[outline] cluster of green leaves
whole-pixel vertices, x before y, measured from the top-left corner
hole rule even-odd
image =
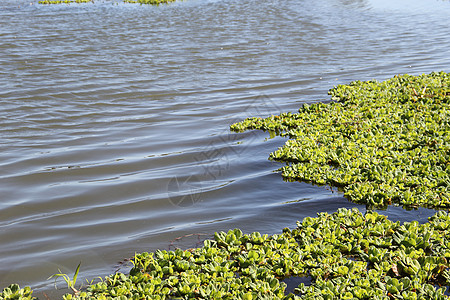
[[[449,299],[444,293],[450,284],[450,234],[450,214],[439,211],[424,224],[420,224],[416,221],[403,223],[393,222],[375,212],[360,213],[356,208],[352,210],[340,209],[333,214],[321,213],[315,218],[307,217],[293,230],[285,228],[281,234],[265,235],[258,233],[244,234],[238,229],[216,233],[214,240],[207,240],[201,248],[138,254],[134,258],[134,266],[129,275],[116,273],[74,295],[66,294],[63,299],[256,299]],[[312,278],[311,285],[300,284],[293,294],[285,294],[286,285],[282,280],[289,277],[307,277]]]
[[[37,3],[42,4],[63,4],[80,3],[86,3],[95,2],[92,0],[42,0]]]
[[[305,299],[448,299],[444,294],[450,283],[449,261],[450,257],[450,238],[447,232],[450,227],[450,217],[448,213],[440,212],[431,217],[428,223],[420,224],[416,221],[402,223],[389,221],[385,216],[370,211],[364,215],[355,210],[340,209],[332,215],[320,213],[318,218],[305,218],[302,223],[298,223],[298,228],[291,233],[299,243],[299,247],[306,250],[305,263],[309,266],[308,273],[313,279],[313,284],[309,286],[301,284],[298,289]]]
[[[12,284],[8,287],[4,288],[2,292],[0,292],[0,300],[13,300],[15,299],[28,300],[35,299],[31,296],[33,292],[30,287],[26,287],[21,289],[19,285],[15,284]]]
[[[327,103],[306,104],[296,113],[286,113],[266,118],[250,118],[230,126],[232,130],[238,132],[250,129],[261,129],[290,138],[283,147],[270,154],[270,158],[287,164],[282,170],[282,174],[287,180],[312,182],[321,185],[326,184],[343,188],[345,196],[352,201],[378,207],[384,207],[392,203],[397,203],[406,207],[450,207],[450,75],[443,72],[417,76],[406,75],[398,76],[383,82],[371,81],[364,82],[356,81],[346,85],[340,85],[328,91],[334,101]]]
[[[134,267],[128,276],[121,273],[115,274],[96,284],[91,285],[87,290],[76,295],[76,299],[221,299],[289,299],[295,296],[284,296],[286,284],[281,282],[276,274],[259,264],[263,257],[269,258],[276,252],[280,252],[282,248],[296,247],[295,239],[284,237],[275,238],[257,233],[250,235],[243,235],[242,231],[236,229],[228,232],[216,233],[215,240],[206,240],[202,248],[186,250],[164,251],[159,250],[154,253],[144,253],[136,255],[134,259]],[[66,295],[65,300],[73,299],[73,295]]]
[[[416,221],[402,223],[389,221],[385,216],[369,211],[363,214],[355,208],[351,210],[341,208],[333,214],[319,213],[316,218],[306,217],[292,230],[285,228],[281,234],[269,235],[257,233],[244,234],[238,229],[217,233],[213,240],[206,240],[202,248],[136,254],[133,260],[134,266],[128,275],[118,273],[106,277],[82,290],[76,290],[74,294],[65,294],[64,299],[275,299],[449,299],[444,293],[450,285],[450,214],[441,211],[432,216],[426,224],[420,224]],[[0,299],[32,299],[30,288],[20,289],[18,285],[12,285],[0,294]],[[300,284],[292,293],[286,295],[286,285],[282,280],[294,277],[310,277],[311,285]]]

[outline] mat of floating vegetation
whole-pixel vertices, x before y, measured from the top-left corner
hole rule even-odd
[[[394,203],[407,207],[450,207],[450,74],[441,72],[418,76],[402,75],[382,82],[372,81],[363,82],[356,81],[346,85],[339,85],[328,91],[334,101],[330,103],[305,104],[297,113],[286,113],[266,118],[250,118],[230,126],[232,130],[238,132],[251,129],[261,129],[290,138],[283,147],[270,154],[270,158],[287,164],[282,170],[282,174],[286,179],[294,181],[308,181],[316,184],[342,187],[347,198],[352,201],[378,207],[382,207]]]
[[[129,275],[119,273],[109,276],[77,293],[64,295],[64,299],[448,299],[446,292],[450,283],[450,214],[439,211],[424,224],[420,224],[416,221],[403,223],[390,221],[386,217],[375,212],[360,213],[356,208],[352,210],[340,209],[332,214],[320,213],[315,218],[307,217],[292,230],[285,228],[281,234],[265,235],[258,233],[244,234],[238,229],[217,233],[214,240],[206,240],[203,247],[188,250],[160,251],[139,254],[134,257],[134,266]],[[306,285],[302,283],[290,294],[285,294],[286,284],[282,281],[290,277],[295,278],[308,277],[310,284]],[[12,294],[11,287],[0,294],[0,299],[14,299],[5,297],[6,293]],[[14,285],[15,293],[24,292]]]

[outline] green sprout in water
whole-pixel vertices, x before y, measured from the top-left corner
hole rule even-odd
[[[81,264],[81,262],[80,262],[77,267],[75,271],[72,279],[66,274],[61,272],[61,271],[59,268],[58,270],[60,273],[55,274],[49,277],[48,280],[54,278],[55,278],[55,287],[56,285],[56,281],[57,279],[62,277],[67,284],[67,287],[72,290],[75,294],[78,294],[79,292],[75,287],[77,279]]]

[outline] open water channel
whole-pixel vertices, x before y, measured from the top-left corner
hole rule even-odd
[[[284,138],[271,138],[264,132],[230,133],[229,124],[250,116],[266,116],[286,111],[296,111],[304,102],[329,101],[328,88],[355,80],[387,79],[397,74],[418,74],[450,70],[450,2],[439,0],[258,0],[187,0],[159,6],[144,6],[111,1],[97,1],[93,4],[40,5],[34,0],[1,0],[0,5],[0,289],[14,282],[34,287],[36,296],[51,295],[54,283],[45,279],[60,270],[71,275],[81,260],[80,281],[108,275],[121,268],[120,262],[137,252],[193,247],[216,231],[240,228],[245,232],[280,233],[283,227],[294,227],[296,221],[323,211],[333,212],[340,207],[364,207],[350,203],[337,191],[304,183],[286,183],[275,170],[282,165],[268,160],[268,154],[284,143]],[[434,212],[423,209],[411,211],[391,207],[385,213],[395,220],[424,220]]]

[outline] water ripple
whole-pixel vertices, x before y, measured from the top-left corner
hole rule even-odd
[[[170,247],[173,240],[192,248],[182,237],[200,233],[210,236],[215,231],[238,227],[245,231],[278,232],[285,226],[295,226],[295,221],[323,210],[332,211],[340,207],[355,207],[335,191],[303,183],[284,183],[276,170],[282,165],[267,160],[268,154],[285,142],[283,138],[268,139],[262,132],[229,133],[229,125],[244,118],[297,110],[301,103],[328,100],[327,90],[334,85],[354,80],[385,79],[399,73],[419,74],[442,70],[449,72],[450,61],[448,35],[450,4],[446,1],[388,1],[352,0],[320,1],[191,0],[153,7],[102,1],[86,5],[43,5],[23,0],[4,0],[0,5],[0,185],[0,286],[14,282],[38,288],[36,293],[53,290],[52,284],[43,280],[60,269],[70,274],[82,259],[81,277],[89,278],[114,272],[114,264],[135,252]],[[390,207],[386,213],[397,219],[426,219],[433,211],[422,210],[407,212]]]

